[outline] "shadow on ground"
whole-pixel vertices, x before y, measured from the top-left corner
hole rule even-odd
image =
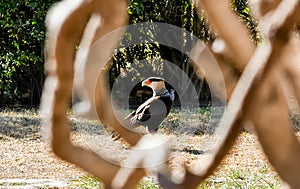
[[[39,130],[40,132],[40,119],[37,117],[28,116],[22,115],[23,116],[9,115],[0,115],[0,137],[3,138],[3,136],[11,137],[17,139],[22,138],[35,139],[40,137]]]
[[[0,112],[0,139],[3,139],[7,137],[18,139],[32,139],[32,140],[36,139],[41,138],[41,132],[40,134],[41,124],[42,120],[36,111],[30,111],[28,110],[20,112],[16,111],[9,111],[5,110]],[[71,118],[70,121],[71,126],[71,130],[75,132],[80,132],[86,134],[96,134],[100,135],[104,134],[108,134],[107,130],[101,124],[91,121],[82,120],[73,118]]]

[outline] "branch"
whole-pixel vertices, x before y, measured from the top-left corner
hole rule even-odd
[[[223,142],[205,171],[196,175],[188,172],[182,184],[173,184],[172,187],[185,188],[184,184],[190,183],[188,188],[193,188],[209,175],[220,162],[225,155],[237,136],[237,132],[242,125],[244,119],[251,119],[255,126],[259,138],[268,157],[283,179],[296,188],[300,186],[299,179],[296,178],[300,171],[300,152],[298,142],[294,135],[289,123],[287,105],[281,88],[276,81],[274,73],[275,65],[283,63],[277,61],[284,54],[280,53],[285,46],[289,35],[298,18],[297,11],[298,1],[284,2],[279,7],[272,16],[267,19],[265,23],[270,23],[266,33],[270,35],[270,40],[263,46],[257,49],[252,58],[253,46],[247,41],[248,37],[242,28],[239,28],[227,5],[227,9],[221,3],[215,4],[211,1],[202,1],[202,4],[207,11],[211,21],[219,33],[223,38],[233,55],[235,55],[237,68],[242,69],[245,64],[250,60],[249,64],[245,70],[234,91],[228,105],[228,111],[225,112],[223,127],[227,128],[228,132]],[[242,37],[236,40],[230,31],[234,30],[237,29]],[[283,139],[279,147],[275,145],[279,136]],[[166,186],[172,184],[171,180],[162,179]],[[217,9],[214,7],[218,5],[223,7]],[[242,45],[236,41],[245,41]],[[262,114],[262,110],[269,112],[266,114]],[[220,21],[226,19],[226,24],[225,24]],[[268,115],[266,120],[262,115]],[[276,128],[270,129],[270,124]],[[271,98],[276,99],[270,102]],[[279,112],[278,107],[281,108]]]
[[[255,45],[251,41],[250,37],[249,37],[247,28],[244,25],[237,17],[231,9],[231,5],[229,0],[203,0],[198,2],[206,12],[209,22],[214,28],[220,38],[224,40],[225,43],[229,49],[230,53],[234,56],[237,61],[233,62],[235,63],[234,67],[242,72],[246,66],[250,59],[255,49]]]
[[[120,167],[113,163],[105,160],[100,157],[92,151],[75,145],[70,141],[70,129],[69,122],[66,115],[71,101],[73,83],[74,67],[74,52],[76,52],[76,46],[82,37],[84,30],[89,19],[94,13],[100,13],[103,21],[107,27],[102,30],[100,26],[97,31],[95,40],[116,28],[123,26],[124,22],[124,17],[118,17],[114,11],[109,12],[116,7],[124,9],[116,13],[126,13],[127,2],[117,0],[108,2],[99,0],[83,1],[78,1],[66,0],[56,5],[47,15],[47,31],[48,37],[46,67],[48,74],[45,84],[45,89],[43,93],[41,109],[44,119],[43,130],[52,132],[51,142],[53,151],[56,155],[65,160],[75,164],[94,175],[102,181],[107,188],[112,188],[111,183],[114,177],[119,172]],[[111,108],[110,104],[102,101],[109,99],[106,93],[103,93],[101,101],[103,106],[99,108],[103,120],[108,124],[114,124],[113,127],[119,127],[123,128],[116,120]],[[124,181],[124,188],[134,188],[145,173],[143,169],[134,169],[131,177]],[[133,135],[127,135],[127,131],[122,133],[124,138],[133,143],[137,141],[139,137],[129,138]],[[116,41],[111,41],[106,48],[105,55],[110,54]],[[105,58],[98,61],[106,62]],[[126,6],[120,6],[122,2]],[[102,113],[105,111],[109,113]],[[99,89],[104,90],[104,88]]]

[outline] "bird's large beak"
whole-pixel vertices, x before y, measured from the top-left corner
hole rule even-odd
[[[151,85],[151,81],[148,79],[142,82],[142,86],[147,86]]]

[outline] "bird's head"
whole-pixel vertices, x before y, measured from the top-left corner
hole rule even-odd
[[[150,77],[148,78],[142,82],[142,86],[146,86],[152,88],[152,89],[154,92],[158,92],[166,89],[164,81],[164,79],[160,77]]]

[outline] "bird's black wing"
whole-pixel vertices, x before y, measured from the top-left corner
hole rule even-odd
[[[137,108],[137,110],[131,113],[127,116],[126,115],[125,120],[129,120],[131,125],[135,125],[136,123],[141,121],[145,121],[151,117],[149,109],[151,104],[156,101],[161,97],[159,96],[154,96],[147,100]]]
[[[151,131],[155,131],[157,130],[159,126],[169,113],[173,103],[175,97],[174,90],[169,91],[171,92],[164,93],[164,94],[152,97],[139,106],[136,111],[133,112],[126,117],[125,120],[129,120],[131,126],[134,127],[142,125],[146,126],[151,133]]]

